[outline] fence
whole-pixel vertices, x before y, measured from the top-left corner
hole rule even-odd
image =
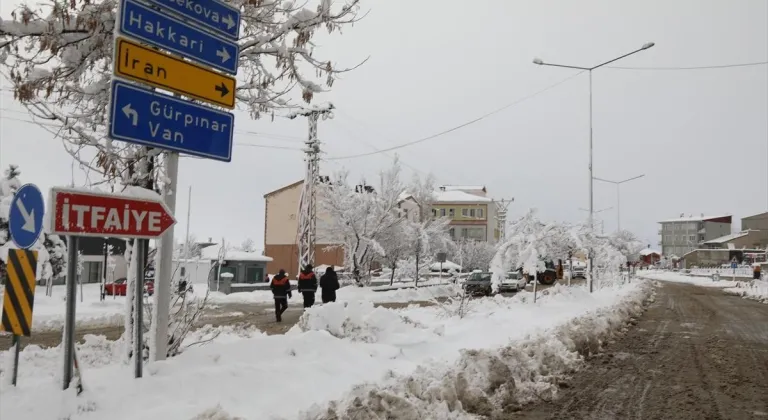
[[[728,277],[734,275],[734,269],[729,267],[729,268],[719,268],[693,268],[689,270],[691,275],[707,276],[711,276],[712,274],[719,273],[721,277]],[[751,278],[753,274],[752,267],[742,267],[744,266],[735,268],[735,277],[746,277]]]

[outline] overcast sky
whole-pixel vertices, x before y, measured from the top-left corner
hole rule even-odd
[[[340,35],[318,37],[316,56],[351,66],[370,56],[367,64],[337,80],[332,91],[315,97],[317,102],[331,101],[338,109],[333,120],[322,121],[318,130],[327,159],[390,147],[451,128],[524,98],[578,71],[532,65],[534,56],[552,62],[590,67],[654,41],[656,46],[614,65],[629,67],[689,67],[768,61],[768,2],[764,0],[649,0],[638,2],[607,0],[486,0],[473,2],[388,0],[363,2],[370,15]],[[681,213],[731,213],[739,218],[768,209],[768,65],[702,70],[635,70],[604,68],[594,71],[594,175],[619,180],[645,173],[645,177],[622,186],[621,224],[657,248],[659,220],[676,217]],[[509,209],[514,217],[535,206],[543,219],[576,221],[585,218],[588,204],[588,78],[586,73],[455,132],[397,151],[405,164],[433,174],[441,184],[486,184],[490,197],[516,199]],[[234,157],[230,164],[183,157],[180,168],[176,238],[182,237],[187,220],[187,187],[192,186],[191,231],[199,237],[238,243],[249,236],[263,246],[264,194],[303,177],[304,167],[301,151],[248,147],[244,143],[299,148],[307,132],[306,120],[251,121],[245,113],[237,113]],[[18,163],[24,180],[46,189],[56,185],[85,184],[85,174],[71,163],[60,142],[42,129],[17,119],[30,120],[8,91],[0,93],[0,167]],[[392,152],[353,159],[322,162],[321,171],[326,174],[346,167],[356,176],[372,177],[391,162]],[[616,230],[616,187],[595,183],[595,209],[614,208],[601,213],[606,231]],[[0,12],[7,19],[14,2],[3,0]]]

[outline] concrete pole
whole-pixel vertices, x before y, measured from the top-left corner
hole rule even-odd
[[[63,348],[64,352],[63,387],[66,390],[69,386],[73,376],[73,363],[74,357],[76,301],[77,283],[76,283],[78,259],[78,237],[74,236],[69,236],[67,241],[68,253],[68,261],[66,283],[66,312]]]
[[[134,378],[141,378],[143,374],[143,304],[145,264],[144,251],[148,245],[148,240],[144,239],[136,239],[134,242],[134,252],[136,252],[136,259],[137,263],[135,268],[134,297],[135,301],[134,312],[134,326],[133,324],[134,340],[133,356],[134,362]],[[154,276],[157,278],[157,271]],[[154,292],[157,293],[157,287]]]
[[[165,360],[167,353],[169,316],[171,297],[171,282],[174,246],[174,229],[170,228],[160,239],[155,261],[155,275],[154,304],[152,308],[152,331],[150,331],[150,361]],[[168,180],[163,192],[163,198],[171,213],[176,214],[176,192],[177,186],[179,154],[175,152],[167,152],[166,161],[166,176]]]
[[[589,76],[589,228],[591,233],[594,234],[594,223],[593,225],[594,215],[593,184],[594,184],[593,169],[593,95],[592,70],[588,70]],[[593,275],[592,269],[593,251],[591,244],[588,251],[589,264],[588,271],[588,276],[590,277],[589,286],[590,293],[593,292],[592,280],[591,279]]]

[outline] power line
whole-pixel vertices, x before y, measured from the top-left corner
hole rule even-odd
[[[337,160],[354,158],[368,156],[376,154],[388,152],[420,143],[436,138],[460,129],[478,122],[495,114],[512,107],[547,91],[585,72],[581,71],[545,88],[523,97],[515,101],[467,122],[426,137],[387,148],[374,152],[363,153],[351,155],[325,158],[328,160]]]
[[[607,66],[606,68],[616,69],[623,70],[656,70],[660,71],[669,70],[694,70],[717,69],[725,68],[744,67],[751,66],[764,65],[768,64],[768,61],[763,61],[761,62],[755,62],[731,64],[718,65],[702,66],[680,67],[635,67],[613,66]]]
[[[267,145],[251,143],[241,142],[234,142],[234,144],[240,146],[262,148],[282,150],[287,150],[302,151],[303,149],[296,147],[279,146],[271,145]],[[0,119],[5,119],[17,121],[31,124],[41,126],[56,128],[60,128],[60,126],[56,124],[43,122],[38,122],[24,119],[20,118],[10,117],[4,115],[0,115]],[[244,135],[249,135],[247,134],[241,134]]]

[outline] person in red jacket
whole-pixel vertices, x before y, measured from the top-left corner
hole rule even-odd
[[[315,296],[318,286],[318,281],[311,264],[307,264],[304,270],[299,274],[298,283],[298,289],[300,293],[302,293],[304,300],[304,308],[309,308],[314,304]]]
[[[290,282],[283,269],[281,269],[278,274],[274,276],[270,285],[275,303],[276,322],[281,322],[281,315],[288,308],[287,299],[292,297]]]

